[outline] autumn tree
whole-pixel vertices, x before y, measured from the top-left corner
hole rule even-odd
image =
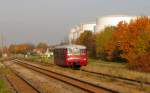
[[[120,22],[116,27],[116,28],[112,33],[112,38],[111,38],[109,43],[107,43],[106,47],[110,49],[112,60],[115,58],[124,58],[129,61],[129,66],[130,68],[139,69],[145,71],[149,71],[150,66],[149,65],[149,58],[146,57],[149,57],[150,47],[150,19],[148,17],[142,16],[144,17],[138,17],[137,19],[133,20],[128,24],[124,22]],[[114,60],[117,61],[119,60]]]
[[[11,44],[9,47],[9,52],[11,53],[15,53],[16,50],[15,49],[16,45],[15,44]]]
[[[12,53],[19,53],[26,54],[27,52],[31,52],[33,50],[34,46],[33,44],[29,44],[25,43],[26,44],[15,44],[17,45],[13,44],[9,46],[9,51]]]
[[[46,43],[41,42],[37,44],[36,48],[41,48],[45,49],[49,47],[48,46]]]
[[[142,68],[141,70],[145,71],[149,71],[150,66],[149,65],[150,61],[149,63],[149,58],[147,58],[150,54],[150,20],[148,17],[142,16],[140,17],[135,18],[137,19],[132,20],[128,23],[127,23],[124,21],[119,22],[117,26],[113,27],[106,27],[104,30],[104,31],[97,33],[93,35],[92,32],[88,31],[86,31],[80,35],[80,37],[75,41],[78,45],[79,44],[87,46],[88,51],[90,56],[96,56],[100,58],[104,59],[108,61],[121,61],[128,62],[130,66],[130,67],[140,69],[140,67]],[[146,65],[144,64],[148,64],[148,65]],[[144,60],[146,61],[143,61]]]

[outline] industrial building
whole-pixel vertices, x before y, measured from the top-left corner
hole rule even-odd
[[[134,16],[120,15],[109,15],[111,16],[98,17],[96,20],[96,27],[95,32],[98,32],[104,30],[105,27],[110,26],[117,26],[117,25],[120,21],[124,21],[128,23],[132,20],[136,19],[137,17],[138,16]]]
[[[86,24],[81,24],[76,26],[70,30],[69,37],[69,41],[76,40],[80,35],[82,33],[86,31],[90,31],[94,33],[96,27],[96,23],[90,23]]]
[[[121,21],[127,22],[128,23],[132,20],[136,19],[137,17],[138,16],[134,16],[120,15],[112,15],[108,16],[100,17],[96,18],[95,24],[93,21],[93,23],[83,24],[78,25],[74,27],[70,30],[69,37],[69,41],[71,41],[77,39],[80,35],[82,33],[85,31],[90,31],[94,33],[96,33],[104,30],[106,28],[104,27],[111,26],[115,26]]]

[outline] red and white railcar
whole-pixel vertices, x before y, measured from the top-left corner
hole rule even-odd
[[[87,50],[85,46],[79,45],[62,45],[64,46],[59,46],[55,47],[54,52],[54,63],[58,65],[72,67],[78,67],[78,68],[82,66],[86,66],[87,64]]]

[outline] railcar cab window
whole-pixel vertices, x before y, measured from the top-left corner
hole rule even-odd
[[[70,48],[68,48],[68,55],[72,55],[72,49]]]
[[[76,55],[80,55],[80,49],[76,48],[73,49],[73,54]]]

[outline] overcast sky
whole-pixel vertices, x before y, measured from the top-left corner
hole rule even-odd
[[[150,0],[0,0],[0,34],[4,33],[3,34],[7,43],[7,44],[16,43],[25,43],[29,42],[31,43],[46,42],[50,44],[54,44],[58,43],[62,40],[67,37],[70,29],[75,25],[80,23],[84,23],[94,21],[96,17],[110,15],[124,14],[127,15],[150,15]]]

